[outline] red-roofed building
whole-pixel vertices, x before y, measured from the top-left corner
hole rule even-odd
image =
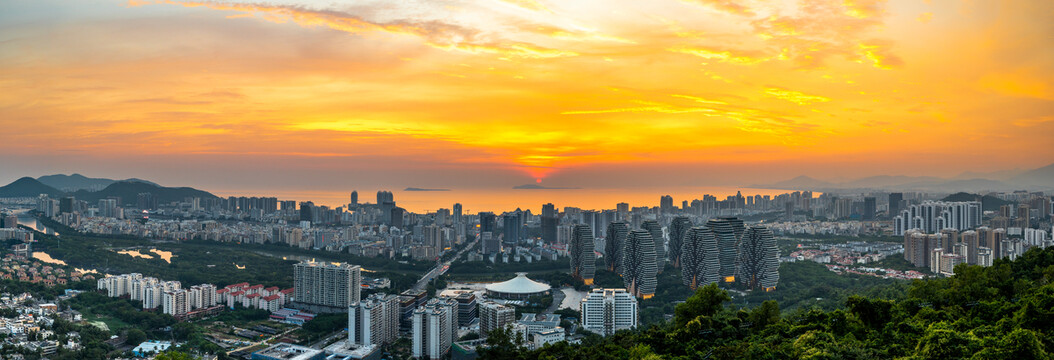
[[[242,301],[242,306],[248,308],[259,308],[258,302],[262,295],[255,293],[251,293],[246,295],[245,295]]]
[[[274,312],[281,308],[283,304],[282,301],[281,296],[277,295],[272,295],[261,298],[259,302],[259,308]]]

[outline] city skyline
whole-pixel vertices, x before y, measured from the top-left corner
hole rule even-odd
[[[518,1],[398,3],[362,2],[344,7],[315,1],[250,2],[106,1],[87,2],[13,2],[0,5],[2,79],[0,153],[4,175],[88,172],[157,179],[203,188],[332,190],[349,182],[368,187],[389,184],[435,188],[502,188],[531,183],[554,187],[643,187],[753,184],[757,178],[789,178],[804,174],[821,178],[894,174],[951,177],[964,172],[983,173],[1041,167],[1054,160],[1054,149],[1041,145],[1054,138],[1052,50],[1048,45],[1050,2],[809,1],[733,2],[707,0],[628,3]]]

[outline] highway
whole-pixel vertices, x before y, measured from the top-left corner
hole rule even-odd
[[[469,249],[475,246],[475,244],[480,240],[478,235],[473,242],[465,246],[453,257],[449,260],[438,264],[428,272],[422,276],[422,278],[411,288],[415,290],[421,290],[425,289],[430,281],[436,277],[445,273],[449,268],[452,262],[455,261],[463,255]]]

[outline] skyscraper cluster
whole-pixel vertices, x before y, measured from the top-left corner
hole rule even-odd
[[[570,257],[572,276],[583,281],[587,285],[592,285],[595,272],[596,257],[594,247],[594,240],[593,232],[590,226],[580,224],[573,226],[572,230],[571,239],[568,249]]]
[[[894,234],[898,236],[903,235],[909,230],[916,229],[929,234],[936,233],[948,228],[956,229],[961,231],[970,229],[980,226],[982,222],[982,203],[975,201],[963,202],[928,201],[921,204],[912,205],[901,211],[900,215],[894,217]]]

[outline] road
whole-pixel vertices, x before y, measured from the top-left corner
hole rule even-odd
[[[561,288],[552,288],[551,290],[553,299],[551,304],[545,312],[545,314],[551,314],[558,310],[563,301],[566,296],[561,290]]]
[[[421,290],[425,289],[430,281],[436,277],[445,273],[449,268],[452,263],[462,256],[465,252],[474,247],[479,240],[478,235],[473,242],[465,246],[453,257],[449,260],[438,264],[428,272],[424,274],[420,280],[411,288],[415,290]]]

